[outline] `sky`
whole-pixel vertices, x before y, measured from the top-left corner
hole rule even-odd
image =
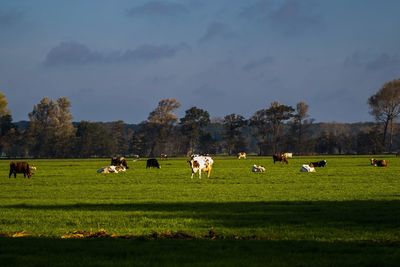
[[[186,0],[179,1],[110,0],[0,0],[0,91],[5,94],[14,121],[28,120],[28,114],[43,97],[56,98],[69,97],[74,121],[111,121],[122,120],[128,123],[139,123],[145,120],[161,99],[176,98],[181,104],[176,115],[183,117],[186,110],[194,106],[208,111],[211,117],[216,118],[234,113],[249,118],[258,110],[267,108],[275,101],[295,107],[301,100],[309,104],[309,115],[317,122],[357,122],[372,121],[367,102],[368,98],[379,90],[385,82],[400,78],[400,1],[396,0]]]

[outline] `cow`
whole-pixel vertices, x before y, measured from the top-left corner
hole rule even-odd
[[[282,154],[274,154],[273,157],[274,165],[276,161],[280,161],[282,164],[282,162],[288,164],[288,161],[286,157]]]
[[[325,167],[327,163],[327,161],[325,160],[320,160],[322,161],[314,162],[309,163],[309,166],[314,167]]]
[[[207,172],[207,176],[210,177],[211,172],[213,163],[213,159],[211,157],[207,156],[194,156],[196,157],[192,157],[191,160],[188,160],[189,166],[190,166],[192,171],[191,178],[193,178],[194,174],[198,172],[199,174],[199,179],[201,179],[201,172]]]
[[[112,157],[111,160],[111,164],[109,165],[116,166],[121,166],[127,169],[129,168],[127,164],[127,160],[123,157]]]
[[[379,167],[387,167],[388,164],[386,160],[381,160],[373,159],[374,158],[370,159],[370,161],[371,165]]]
[[[162,167],[158,164],[160,163],[156,160],[158,159],[152,158],[151,158],[147,160],[146,165],[146,169],[149,168],[156,168],[160,169]]]
[[[113,165],[109,166],[103,167],[97,170],[97,173],[114,173],[125,172],[126,170],[127,169],[123,166],[116,166]]]
[[[10,166],[9,177],[10,178],[12,174],[14,174],[14,178],[16,178],[16,174],[19,173],[23,173],[24,177],[26,178],[26,177],[30,178],[32,175],[32,173],[30,167],[28,163],[24,161],[25,162],[10,162]]]
[[[252,167],[252,172],[265,172],[265,170],[266,170],[264,166],[254,164]]]
[[[238,158],[239,159],[243,159],[241,158],[246,159],[247,155],[245,152],[239,152],[237,156]]]
[[[284,156],[287,158],[292,158],[293,157],[293,153],[285,152],[287,153],[283,153],[283,157]]]
[[[315,172],[315,168],[313,166],[305,164],[303,164],[300,170],[300,172]]]
[[[166,154],[162,154],[160,155],[161,159],[168,159],[168,155]]]

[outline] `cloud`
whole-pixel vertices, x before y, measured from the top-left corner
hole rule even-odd
[[[180,51],[188,48],[188,46],[183,43],[175,45],[152,45],[148,44],[140,46],[135,49],[131,49],[124,51],[115,51],[111,53],[106,53],[94,51],[87,47],[86,45],[75,42],[62,42],[47,53],[44,63],[47,66],[76,65],[95,64],[95,63],[102,64],[121,62],[151,62],[160,60],[166,58],[171,58]]]
[[[255,69],[259,67],[261,67],[265,65],[268,65],[274,62],[275,60],[273,57],[267,56],[260,59],[256,60],[254,60],[249,62],[243,66],[243,70],[248,71]]]
[[[314,14],[315,6],[312,0],[308,1],[287,0],[281,1],[267,0],[261,0],[247,7],[240,12],[239,17],[252,21],[265,24],[269,24],[273,29],[278,29],[286,34],[294,34],[301,33],[308,29],[321,25],[322,21],[321,16]]]
[[[139,6],[131,7],[133,8],[128,9],[127,14],[127,15],[131,17],[144,16],[176,16],[183,15],[187,13],[188,13],[188,9],[183,5],[175,3],[170,3],[163,1],[152,1]]]
[[[10,9],[8,9],[0,8],[0,27],[5,26],[3,27],[7,27],[15,24],[22,20],[24,13],[22,10],[14,8]]]
[[[228,25],[222,23],[216,22],[214,22],[208,26],[206,33],[199,39],[199,42],[206,42],[216,38],[221,38],[226,39],[230,38],[234,36],[234,34],[231,30]]]
[[[400,66],[400,60],[399,56],[395,55],[389,55],[385,53],[382,53],[378,55],[372,55],[358,51],[355,52],[344,60],[344,66],[349,67],[354,67],[361,68],[368,71],[374,71],[389,70],[398,69]]]

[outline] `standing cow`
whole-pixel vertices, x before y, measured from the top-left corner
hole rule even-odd
[[[192,160],[188,160],[189,166],[190,166],[192,171],[191,178],[193,178],[194,174],[198,172],[199,174],[199,179],[201,179],[201,172],[207,172],[207,176],[210,177],[211,172],[213,163],[213,159],[211,157],[207,156],[195,156],[190,159]]]
[[[112,157],[111,160],[111,165],[116,166],[121,166],[127,169],[130,167],[127,166],[127,162],[125,158],[123,157]]]
[[[26,177],[30,178],[32,175],[31,169],[28,163],[26,162],[12,162],[11,161],[10,166],[9,179],[13,173],[14,174],[14,178],[16,178],[16,174],[19,173],[23,173],[24,177],[26,178]]]
[[[284,155],[285,154],[275,154],[273,155],[273,159],[274,165],[276,161],[283,162],[287,164],[288,164],[288,160],[287,159]]]
[[[156,168],[160,169],[162,167],[158,164],[160,163],[156,160],[158,159],[152,158],[151,158],[147,160],[146,163],[146,169],[149,168]]]

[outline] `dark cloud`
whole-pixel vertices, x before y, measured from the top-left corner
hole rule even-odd
[[[163,1],[152,1],[139,6],[131,7],[133,8],[128,9],[127,14],[132,17],[141,16],[177,16],[182,15],[188,13],[188,9],[183,5],[175,3],[170,3]]]
[[[369,71],[376,71],[385,70],[400,69],[400,60],[399,56],[395,55],[389,55],[385,53],[378,55],[373,56],[369,54],[357,51],[345,59],[344,64],[347,67],[355,67],[363,69]]]
[[[206,42],[211,40],[217,38],[227,39],[233,37],[234,35],[233,31],[229,28],[229,26],[223,23],[215,22],[208,26],[206,33],[199,39],[199,42]]]
[[[254,60],[249,62],[243,66],[243,70],[249,71],[265,65],[268,65],[274,62],[275,61],[273,57],[267,56],[260,59],[256,60]]]
[[[268,0],[262,1],[262,0],[243,9],[239,16],[248,20],[270,24],[274,29],[278,29],[286,34],[292,34],[301,33],[306,30],[321,25],[322,21],[321,16],[314,14],[315,6],[313,1],[306,1],[286,0],[282,2]]]
[[[123,51],[116,51],[108,54],[95,51],[93,51],[85,45],[75,42],[63,42],[50,50],[46,56],[44,63],[47,66],[76,65],[81,65],[97,63],[102,64],[120,62],[147,62],[156,61],[165,58],[170,58],[180,51],[189,47],[185,44],[172,45],[149,45],[149,44],[140,46],[136,49]]]
[[[240,13],[239,16],[246,19],[251,20],[264,21],[268,19],[269,15],[270,12],[272,8],[272,4],[271,1],[267,1],[261,0],[262,1],[257,1],[257,2],[244,8]]]
[[[23,19],[24,13],[22,10],[14,8],[10,9],[1,8],[0,6],[0,27],[4,27],[16,24],[17,23]]]

